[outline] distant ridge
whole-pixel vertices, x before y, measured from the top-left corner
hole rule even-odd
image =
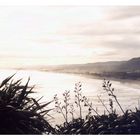
[[[120,70],[128,72],[140,72],[140,57],[136,57],[138,58],[133,58],[125,62],[124,64],[119,67],[119,71]]]
[[[139,61],[140,63],[140,57],[135,57],[137,58],[133,58],[128,61],[133,61],[138,62]]]
[[[116,61],[100,62],[93,63],[81,64],[64,65],[56,66],[54,66],[50,68],[50,70],[55,71],[63,72],[80,73],[96,73],[113,72],[140,72],[140,57],[136,57],[138,58],[133,58],[127,61]],[[46,70],[48,70],[47,68]]]

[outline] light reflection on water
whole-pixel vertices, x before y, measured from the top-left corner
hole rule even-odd
[[[67,74],[47,72],[20,70],[19,71],[15,70],[0,70],[0,81],[7,77],[12,75],[12,74],[16,73],[15,78],[16,79],[24,78],[23,79],[23,83],[25,83],[30,75],[31,80],[30,81],[30,85],[36,85],[35,91],[36,89],[37,93],[32,96],[37,97],[43,96],[44,97],[42,101],[48,101],[52,100],[55,94],[57,94],[59,98],[62,98],[62,93],[66,90],[70,90],[71,92],[71,98],[74,99],[74,91],[73,93],[75,83],[79,82],[79,80],[82,84],[82,93],[88,97],[98,109],[99,112],[102,112],[104,109],[100,103],[98,102],[97,95],[101,94],[102,95],[102,99],[104,99],[106,104],[108,105],[108,98],[107,94],[103,92],[102,88],[102,84],[103,80],[95,79],[89,78],[91,77],[86,77],[78,75],[71,74]],[[121,104],[125,109],[132,108],[133,108],[138,105],[138,100],[140,97],[140,88],[137,84],[133,83],[129,84],[128,82],[124,83],[125,82],[112,81],[113,86],[115,89],[115,93],[117,96]],[[50,113],[56,118],[54,123],[60,123],[63,121],[61,117],[61,116],[54,112]],[[54,108],[54,103],[49,106]],[[85,113],[85,110],[82,111]],[[77,116],[78,118],[78,114],[77,112]]]

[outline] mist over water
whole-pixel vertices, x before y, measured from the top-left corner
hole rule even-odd
[[[93,103],[95,108],[101,113],[105,110],[101,104],[98,100],[97,95],[101,95],[101,97],[104,101],[107,106],[108,106],[109,102],[108,101],[109,98],[107,94],[103,90],[102,86],[103,80],[98,79],[94,79],[91,77],[87,77],[82,75],[66,74],[58,73],[46,72],[27,70],[0,70],[0,81],[15,73],[17,74],[14,77],[15,81],[17,79],[23,78],[23,85],[27,80],[29,76],[31,78],[29,86],[30,85],[35,85],[35,89],[36,93],[32,94],[33,97],[38,98],[42,96],[43,96],[42,101],[43,102],[47,102],[53,100],[54,95],[57,94],[61,101],[62,97],[62,95],[65,91],[66,90],[70,90],[70,93],[71,97],[73,103],[74,101],[74,89],[75,83],[80,82],[82,83],[82,95],[84,95],[90,99]],[[133,109],[138,106],[138,101],[140,98],[140,87],[137,83],[133,82],[112,81],[112,85],[115,89],[115,94],[118,98],[120,103],[125,110],[128,109]],[[63,122],[63,119],[61,115],[53,111],[50,113],[55,119],[56,120],[51,120],[54,124]],[[53,108],[54,108],[54,103],[53,103],[48,107]],[[83,108],[83,113],[86,114],[86,108]],[[114,105],[118,111],[119,112],[120,111],[116,105],[115,103]],[[79,117],[77,112],[75,117]]]

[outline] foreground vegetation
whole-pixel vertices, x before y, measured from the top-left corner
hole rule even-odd
[[[116,115],[118,114],[113,114],[97,116],[92,116],[89,118],[85,120],[80,118],[79,119],[75,119],[72,121],[68,123],[66,123],[60,126],[58,126],[57,130],[57,134],[140,134],[140,111],[137,110],[136,112],[132,112],[130,113],[126,112],[124,115],[120,116]]]
[[[45,110],[45,107],[51,102],[43,104],[39,103],[40,99],[37,100],[29,96],[29,94],[33,93],[32,89],[34,88],[28,86],[29,80],[29,78],[25,86],[21,85],[21,79],[14,82],[12,79],[13,76],[9,77],[2,81],[2,82],[0,85],[0,134],[34,134],[53,133],[54,129],[51,126],[46,120],[44,116],[45,115],[51,110]]]
[[[75,88],[74,92],[75,94],[75,98],[74,102],[71,102],[70,90],[63,93],[63,100],[60,100],[55,94],[54,100],[46,103],[41,103],[41,99],[34,99],[30,94],[34,94],[33,87],[28,86],[30,78],[24,86],[21,80],[21,79],[15,81],[12,79],[14,75],[12,75],[1,82],[0,87],[0,134],[53,134],[57,135],[66,134],[70,135],[73,134],[129,134],[140,134],[140,110],[136,108],[135,110],[124,110],[115,94],[114,93],[114,88],[112,88],[112,84],[108,81],[104,80],[103,83],[103,90],[105,90],[109,100],[109,108],[104,102],[99,95],[98,98],[105,110],[101,115],[94,106],[94,104],[88,98],[82,95],[82,85],[80,82],[75,84]],[[50,117],[49,111],[55,110],[57,113],[61,114],[65,121],[64,123],[60,125],[52,126],[48,121],[48,117]],[[47,109],[47,106],[53,102],[55,103],[55,109]],[[118,106],[118,107],[122,113],[118,114],[114,107],[115,102]],[[83,107],[87,108],[87,116],[83,115]],[[75,112],[80,115],[76,118],[75,116]]]
[[[99,100],[102,104],[105,109],[105,112],[100,115],[96,110],[91,102],[84,96],[82,96],[81,87],[81,83],[77,83],[75,87],[75,103],[79,109],[79,118],[73,118],[74,110],[75,109],[71,108],[69,113],[73,114],[72,115],[72,121],[68,121],[66,116],[68,116],[69,104],[70,96],[68,91],[63,94],[64,98],[64,105],[60,106],[62,104],[55,99],[56,103],[56,108],[60,108],[59,109],[58,113],[62,113],[65,119],[65,120],[64,124],[56,126],[56,134],[106,134],[140,134],[140,110],[136,109],[135,111],[129,110],[124,111],[116,96],[115,94],[114,96],[114,88],[110,87],[113,85],[109,82],[111,81],[106,81],[104,80],[103,84],[103,88],[106,92],[109,98],[109,104],[110,108],[107,107],[104,103],[102,99],[98,96]],[[82,117],[82,102],[87,108],[87,114],[85,118]],[[116,110],[114,107],[114,103],[115,101],[122,113],[123,114],[117,114]]]

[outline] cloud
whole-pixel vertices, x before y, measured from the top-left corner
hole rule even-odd
[[[135,49],[139,49],[140,47],[140,38],[132,36],[127,36],[121,40],[115,41],[104,41],[103,45],[105,46],[109,46],[123,50],[124,48],[127,52],[126,48],[129,49],[134,49],[136,51]]]
[[[140,17],[140,6],[116,6],[118,7],[114,7],[109,10],[108,11],[108,17],[107,15],[108,19],[117,20],[123,19],[123,20],[127,18]]]
[[[57,33],[60,34],[71,36],[73,35],[85,36],[94,36],[92,37],[98,36],[117,35],[119,36],[124,35],[135,35],[140,34],[140,6],[117,6],[115,7],[105,7],[104,14],[104,15],[101,19],[96,21],[92,21],[92,20],[87,23],[78,23],[72,24],[69,28],[65,28],[59,32]]]
[[[68,37],[75,36],[75,38],[85,38],[85,43],[80,45],[82,46],[94,48],[95,47],[101,47],[105,49],[111,48],[114,51],[122,51],[122,52],[126,51],[126,55],[131,53],[128,52],[129,51],[133,51],[133,55],[138,54],[140,46],[140,40],[139,36],[140,32],[140,6],[129,6],[121,7],[117,6],[119,7],[113,7],[109,8],[107,7],[105,8],[109,10],[105,10],[104,17],[100,20],[93,22],[92,21],[86,24],[81,24],[73,26],[69,29],[67,29],[63,31],[63,35],[70,36]],[[109,55],[113,54],[113,52],[111,53],[106,53]],[[114,52],[114,56],[115,55],[117,54]]]
[[[0,34],[1,39],[0,40],[1,51],[9,54],[13,54],[14,57],[22,56],[23,57],[27,57],[31,54],[32,58],[44,58],[48,59],[48,55],[53,61],[58,59],[57,57],[61,57],[71,59],[76,63],[92,60],[90,58],[95,57],[94,61],[107,60],[105,61],[112,60],[124,59],[137,56],[140,54],[140,25],[140,6],[131,6],[101,7],[94,7],[91,6],[87,7],[53,7],[48,8],[44,7],[37,8],[29,7],[26,9],[25,7],[16,9],[14,8],[9,8],[2,10],[0,16],[2,21],[0,24],[1,33]],[[77,62],[73,58],[79,58]],[[9,11],[8,13],[5,11]]]
[[[119,52],[115,51],[109,51],[104,53],[103,53],[98,56],[102,56],[105,57],[108,56],[106,57],[115,56],[119,54]]]
[[[62,33],[65,35],[73,35],[90,36],[97,36],[114,35],[126,35],[131,34],[129,35],[136,34],[140,34],[140,25],[139,27],[140,21],[140,17],[136,17],[138,18],[123,20],[116,20],[118,21],[109,19],[108,20],[104,19],[102,21],[86,24],[82,25],[82,24],[71,27],[69,31],[69,29],[64,30]]]

